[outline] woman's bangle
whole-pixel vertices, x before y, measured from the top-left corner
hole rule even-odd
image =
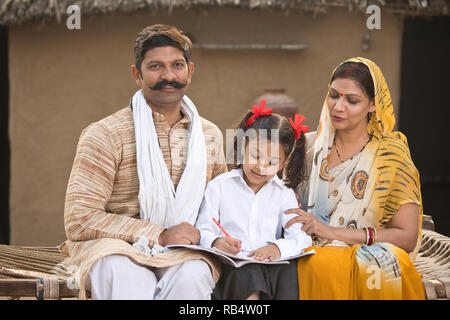
[[[364,227],[364,228],[366,232],[366,237],[365,244],[368,245],[369,238],[369,234],[368,227]]]
[[[366,228],[368,229],[369,237],[368,243],[367,245],[371,246],[375,241],[374,242],[375,238],[375,233],[374,228],[370,227]]]
[[[364,228],[366,232],[366,239],[365,244],[369,246],[370,246],[376,242],[377,235],[376,233],[376,229],[375,229],[371,227],[364,227]]]
[[[371,246],[374,242],[374,233],[373,228],[370,227],[368,228],[369,232],[369,244],[367,245]]]

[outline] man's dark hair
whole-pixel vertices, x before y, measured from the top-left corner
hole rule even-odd
[[[143,29],[137,36],[134,49],[135,63],[136,68],[137,68],[141,74],[141,65],[147,51],[154,48],[170,46],[174,47],[182,51],[187,64],[189,64],[191,57],[192,43],[188,37],[180,30],[175,27],[161,24],[157,24],[155,25],[149,26]]]

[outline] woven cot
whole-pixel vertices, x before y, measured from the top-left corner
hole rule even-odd
[[[57,247],[49,248],[0,245],[0,296],[13,298],[28,297],[35,297],[39,299],[50,299],[73,298],[78,296],[77,290],[68,288],[67,283],[71,284],[74,274],[69,265],[69,258]],[[431,300],[442,299],[450,300],[450,238],[433,231],[434,227],[430,216],[424,216],[424,223],[422,233],[422,242],[421,247],[414,263],[419,273],[423,274],[423,281],[427,299]]]

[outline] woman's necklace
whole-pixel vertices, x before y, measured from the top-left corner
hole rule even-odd
[[[333,143],[335,147],[336,152],[340,161],[341,161],[341,163],[345,162],[346,161],[342,160],[341,156],[337,147],[336,140],[336,135],[333,140]],[[372,137],[372,135],[370,135],[369,138],[362,148],[359,153],[362,152],[371,139]],[[352,156],[351,158],[353,158]]]

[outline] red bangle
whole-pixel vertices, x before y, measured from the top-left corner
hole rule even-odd
[[[376,241],[376,229],[374,228],[372,228],[373,238],[372,243],[373,245]]]
[[[374,242],[374,229],[372,227],[368,227],[367,230],[368,230],[369,238],[367,242],[368,242],[367,245],[371,246]]]

